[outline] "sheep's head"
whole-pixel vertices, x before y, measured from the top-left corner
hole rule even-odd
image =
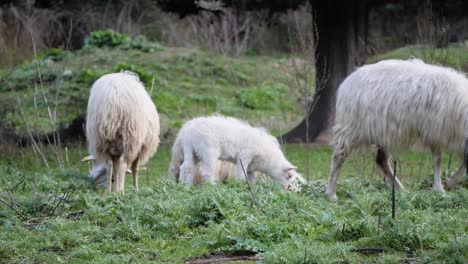
[[[295,171],[289,172],[292,174],[291,179],[288,186],[284,187],[287,189],[294,192],[299,192],[301,189],[302,185],[308,184],[307,183],[307,182],[303,177],[301,174],[294,170]]]
[[[92,166],[91,166],[89,174],[89,177],[92,178],[95,184],[106,186],[107,184],[107,179],[106,175],[107,171],[107,166],[105,162],[101,162],[97,161],[93,154],[82,159],[81,161],[86,162],[91,162]]]
[[[103,161],[99,161],[93,156],[95,155],[92,155],[85,157],[80,161],[87,162],[91,162],[92,165],[90,169],[89,176],[91,178],[92,178],[94,183],[99,185],[106,186],[107,184],[107,166],[105,162]],[[129,169],[127,169],[125,173],[130,174],[133,172]],[[143,168],[139,168],[139,170],[145,169]]]
[[[297,167],[288,162],[286,162],[274,167],[271,172],[271,177],[282,185],[285,190],[298,191],[300,190],[300,185],[306,183],[305,179],[296,171]]]

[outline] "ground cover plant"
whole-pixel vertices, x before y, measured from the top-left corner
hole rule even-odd
[[[71,148],[65,170],[52,169],[48,171],[37,169],[33,165],[26,169],[12,162],[1,165],[0,189],[2,205],[0,209],[1,236],[0,259],[7,263],[25,262],[108,263],[144,263],[148,261],[176,263],[213,254],[243,254],[260,256],[264,263],[398,263],[402,262],[419,263],[431,262],[466,263],[468,251],[466,189],[462,186],[444,194],[431,191],[431,163],[429,155],[408,152],[401,156],[400,165],[406,190],[397,194],[396,221],[391,219],[391,189],[377,172],[370,154],[357,154],[345,164],[338,192],[340,199],[337,203],[329,202],[324,193],[331,150],[327,147],[314,148],[310,161],[313,174],[309,177],[310,183],[297,193],[286,192],[270,180],[262,180],[254,186],[254,197],[252,197],[246,184],[233,180],[225,184],[205,185],[187,190],[168,176],[169,150],[167,146],[161,148],[151,162],[149,170],[143,171],[140,180],[141,190],[136,193],[131,189],[131,177],[128,177],[126,194],[122,195],[109,194],[101,187],[94,187],[86,176],[86,163],[76,163],[81,151],[78,147]],[[289,145],[284,148],[289,158],[303,168],[305,147]],[[32,152],[21,154],[31,159],[26,164],[35,164]],[[445,156],[444,167],[447,172],[449,159]],[[38,160],[38,168],[44,168]]]

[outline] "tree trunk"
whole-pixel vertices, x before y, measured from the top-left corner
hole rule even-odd
[[[335,103],[335,97],[337,88],[347,75],[352,72],[355,66],[362,64],[365,60],[364,48],[365,48],[367,33],[367,4],[365,0],[349,0],[345,1],[337,0],[311,0],[314,22],[315,40],[316,92],[305,119],[296,127],[281,137],[284,141],[293,143],[298,142],[313,142],[321,135],[327,132],[332,125],[334,119]]]

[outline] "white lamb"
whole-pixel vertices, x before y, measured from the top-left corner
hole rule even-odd
[[[176,139],[172,149],[172,158],[170,168],[171,173],[177,178],[180,173],[180,181],[190,186],[196,183],[197,163],[200,162],[200,170],[202,178],[206,181],[212,183],[219,177],[220,166],[225,166],[219,160],[236,164],[236,174],[238,179],[245,179],[244,170],[249,181],[255,181],[255,172],[265,173],[281,184],[286,190],[291,183],[304,179],[296,172],[296,168],[286,159],[280,148],[279,142],[262,128],[255,128],[244,122],[234,118],[214,115],[212,116],[195,118],[183,125]]]
[[[214,172],[215,177],[215,181],[224,183],[229,179],[245,180],[245,175],[242,174],[241,178],[238,177],[237,172],[237,165],[229,161],[217,160]],[[184,153],[182,147],[182,141],[180,136],[178,136],[175,141],[172,147],[172,157],[171,164],[169,168],[169,172],[178,182],[180,175],[180,166],[184,160]],[[288,190],[295,192],[300,191],[303,185],[308,182],[299,174],[294,175],[296,178],[289,183]],[[201,174],[200,163],[198,163],[195,169],[195,176],[193,182],[194,186],[203,183],[203,178]],[[263,177],[267,177],[265,174],[257,171],[254,178]]]
[[[108,191],[112,191],[112,180],[115,180],[114,191],[123,192],[126,172],[130,167],[133,175],[135,189],[138,190],[138,166],[147,162],[150,157],[156,152],[159,142],[159,117],[155,106],[137,75],[130,72],[105,74],[93,84],[90,94],[87,111],[86,135],[88,142],[89,152],[96,160],[89,176],[97,179],[100,173],[106,173]]]
[[[448,68],[427,64],[419,60],[388,60],[369,65],[362,66],[345,79],[338,89],[337,96],[333,143],[334,149],[328,186],[326,191],[330,199],[336,200],[336,184],[343,162],[353,149],[363,146],[376,145],[377,151],[376,162],[386,178],[391,181],[393,173],[389,163],[388,152],[397,153],[416,144],[431,150],[434,164],[434,177],[433,190],[444,192],[441,180],[441,150],[447,150],[457,154],[461,157],[465,156],[465,162],[459,168],[455,175],[444,183],[447,188],[451,188],[460,181],[461,177],[465,174],[468,131],[468,80],[463,74]],[[396,184],[399,189],[404,188],[397,178]]]

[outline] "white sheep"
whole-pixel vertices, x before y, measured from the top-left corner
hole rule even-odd
[[[441,150],[447,150],[457,154],[462,157],[467,150],[466,145],[468,134],[468,80],[464,75],[449,68],[427,64],[419,60],[388,60],[369,65],[362,66],[346,78],[340,86],[337,93],[336,111],[333,142],[334,148],[328,185],[326,192],[330,199],[336,200],[336,185],[339,173],[344,161],[353,149],[364,146],[377,145],[376,163],[386,178],[391,182],[393,173],[389,163],[388,153],[397,153],[415,144],[431,150],[434,164],[434,177],[433,190],[444,192],[441,180]],[[446,188],[451,188],[464,176],[465,162],[460,167],[454,176],[445,182]],[[398,178],[395,185],[402,190],[403,187]]]
[[[243,121],[234,118],[217,115],[196,118],[183,125],[173,145],[170,172],[179,180],[189,186],[197,183],[197,163],[200,163],[200,174],[205,181],[211,183],[220,178],[220,172],[224,178],[229,172],[229,167],[219,161],[226,161],[235,164],[236,175],[237,179],[245,179],[244,170],[247,175],[247,179],[252,182],[256,180],[255,172],[265,173],[278,182],[286,189],[295,181],[304,179],[296,172],[296,168],[287,160],[281,150],[278,141],[263,129],[253,127]]]
[[[169,172],[178,182],[180,179],[180,167],[183,162],[184,156],[182,142],[182,135],[183,134],[179,133],[174,142],[172,148],[172,158],[170,163]],[[224,182],[229,178],[236,178],[237,174],[236,165],[230,162],[218,160],[214,169],[215,181]],[[196,185],[200,184],[203,182],[201,174],[200,163],[198,163],[195,170],[195,174],[193,182]]]
[[[90,162],[91,165],[89,175],[93,180],[93,183],[99,185],[106,187],[107,187],[108,182],[107,181],[107,167],[105,163],[102,162],[97,164],[96,159],[92,154],[81,159],[82,162]],[[127,167],[126,174],[132,174],[132,172],[129,167],[128,169]],[[147,168],[145,167],[141,167],[140,166],[139,171],[144,170]]]
[[[157,149],[159,142],[159,117],[155,106],[137,75],[130,72],[105,74],[93,84],[90,94],[87,111],[86,135],[88,142],[89,152],[96,160],[89,176],[96,178],[104,170],[107,176],[107,190],[112,192],[112,179],[116,180],[114,190],[122,193],[124,189],[125,173],[130,167],[133,175],[135,189],[138,190],[138,166],[147,162]]]

